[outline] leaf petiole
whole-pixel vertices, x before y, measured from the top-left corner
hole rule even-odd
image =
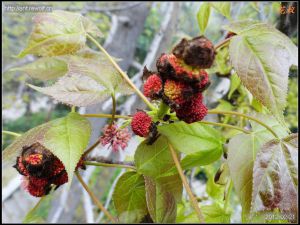
[[[22,135],[14,132],[8,131],[4,131],[3,129],[2,134],[4,134],[11,135],[17,137],[21,136]]]
[[[123,78],[130,86],[140,97],[151,110],[154,110],[155,108],[143,94],[133,83],[130,79],[122,70],[114,60],[104,48],[94,39],[91,35],[87,34],[87,37],[101,50],[113,65]]]

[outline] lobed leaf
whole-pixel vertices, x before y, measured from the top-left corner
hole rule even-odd
[[[14,68],[9,71],[21,71],[26,73],[33,78],[39,79],[42,80],[48,80],[57,78],[62,76],[66,74],[68,70],[67,65],[65,62],[55,57],[43,57],[29,64],[27,64],[23,66]]]
[[[34,27],[29,39],[27,46],[17,57],[23,57],[28,54],[33,54],[39,56],[55,56],[68,54],[72,54],[83,48],[85,46],[86,38],[86,34],[89,33],[100,36],[100,32],[96,26],[88,19],[79,14],[60,10],[56,10],[50,13],[40,13],[36,15],[33,19]]]
[[[89,77],[77,74],[71,75],[73,76],[68,75],[61,78],[53,85],[48,87],[39,87],[29,84],[27,85],[37,91],[50,96],[59,101],[66,104],[77,106],[87,106],[99,103],[109,98],[110,96],[110,92],[100,85],[93,79]]]

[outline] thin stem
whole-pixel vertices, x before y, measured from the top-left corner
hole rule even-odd
[[[17,137],[21,136],[22,135],[14,132],[8,131],[4,131],[3,129],[2,134],[6,134],[11,135]]]
[[[114,60],[102,46],[94,39],[91,35],[87,34],[87,37],[102,51],[113,65],[125,80],[131,87],[140,97],[151,110],[154,110],[155,108],[148,100],[143,94],[133,83],[130,79],[122,70]]]
[[[272,130],[273,129],[261,121],[257,119],[256,118],[242,113],[231,111],[224,111],[212,110],[208,110],[208,114],[222,114],[235,115],[247,118],[247,119],[252,120],[263,126],[268,130],[278,139],[279,139],[278,135]]]
[[[214,46],[214,49],[217,50],[217,49],[222,47],[230,41],[231,37],[226,39],[225,39],[220,42]]]
[[[187,181],[180,164],[179,160],[175,151],[170,143],[168,143],[169,145],[169,149],[170,151],[174,162],[180,176],[184,186],[188,194],[193,207],[195,211],[200,222],[201,223],[205,223],[204,218],[202,214],[198,205],[197,199],[196,199],[191,190],[189,186]]]
[[[81,114],[81,116],[85,117],[89,117],[104,118],[112,118],[113,116],[113,115],[109,114]],[[114,117],[115,118],[131,119],[131,117],[130,116],[122,115],[114,115]]]
[[[85,151],[82,157],[84,158],[86,156],[95,148],[97,147],[100,142],[100,140],[97,140],[94,144]]]
[[[124,164],[120,164],[106,163],[96,162],[84,161],[84,164],[87,165],[99,166],[108,167],[112,167],[123,168],[135,170],[137,169],[133,166]]]
[[[224,211],[227,212],[229,206],[230,200],[230,196],[233,185],[233,183],[231,179],[229,182],[229,185],[226,193],[224,207]]]
[[[97,198],[94,194],[89,188],[83,180],[81,176],[77,170],[75,173],[79,181],[87,192],[94,202],[98,207],[100,210],[104,212],[104,213],[112,222],[117,223],[117,221],[105,208]]]
[[[218,123],[207,121],[199,121],[199,123],[207,124],[211,125],[224,127],[234,129],[239,130],[247,134],[251,134],[251,132],[245,129],[241,128],[237,126],[230,125],[228,124]]]
[[[157,114],[158,118],[162,119],[164,115],[168,112],[169,108],[169,106],[162,101],[160,104]]]
[[[113,102],[112,112],[111,125],[112,125],[115,119],[116,109],[116,99],[114,94],[110,97],[112,97],[112,104]]]

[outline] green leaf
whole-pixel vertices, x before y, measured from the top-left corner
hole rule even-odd
[[[47,222],[47,219],[50,206],[53,195],[49,194],[47,195],[42,197],[38,202],[26,215],[22,222],[23,223],[43,223]]]
[[[231,75],[230,78],[230,89],[228,94],[228,98],[231,99],[231,97],[235,90],[237,90],[240,85],[241,82],[239,78],[236,73],[235,73]]]
[[[137,169],[138,172],[145,175],[155,179],[162,175],[172,167],[174,166],[174,162],[170,152],[169,150],[168,141],[164,136],[160,136],[152,145],[147,145],[147,142],[145,141],[140,144],[137,149],[134,156],[135,165]]]
[[[224,16],[229,19],[231,18],[230,12],[231,8],[231,3],[229,2],[213,2],[215,3],[210,3],[213,8],[217,11]]]
[[[216,184],[214,181],[214,177],[216,172],[215,168],[211,165],[205,167],[205,172],[208,178],[206,185],[206,191],[209,196],[213,199],[217,201],[223,201],[224,197],[224,191],[225,189],[223,185]]]
[[[205,124],[197,123],[188,124],[184,122],[175,123],[161,126],[158,127],[159,132],[166,136],[169,142],[179,151],[186,154],[194,154],[200,152],[206,153],[210,154],[212,151],[215,155],[220,156],[222,152],[222,144],[224,143],[224,139],[218,131],[210,126]]]
[[[176,214],[177,208],[175,195],[169,187],[171,185],[178,185],[182,186],[181,179],[177,174],[177,180],[174,176],[168,178],[168,180],[165,179],[160,181],[156,181],[149,177],[145,176],[146,197],[147,201],[147,206],[151,217],[154,222],[159,223],[174,223],[176,219]],[[174,184],[174,177],[177,182]]]
[[[145,184],[143,176],[134,172],[125,172],[119,179],[116,185],[113,195],[113,201],[119,217],[120,222],[125,223],[139,223],[148,212],[147,207],[146,201]]]
[[[61,102],[70,105],[74,106],[83,107],[96,104],[102,102],[106,100],[111,96],[110,92],[100,85],[93,79],[89,77],[78,74],[75,74],[71,76],[68,75],[61,78],[53,85],[48,87],[38,87],[30,84],[26,84],[31,88],[44,94],[48,95]]]
[[[27,47],[17,56],[19,57],[23,57],[28,54],[33,54],[39,56],[55,56],[68,54],[72,54],[81,49],[85,46],[86,38],[86,34],[89,33],[95,35],[100,36],[100,32],[96,26],[92,24],[90,20],[86,18],[79,14],[60,10],[56,10],[50,13],[40,13],[36,15],[33,19],[34,23],[34,27],[29,39]]]
[[[191,207],[187,204],[179,203],[177,206],[177,212],[176,223],[199,223],[199,219],[196,214],[195,211],[191,210],[189,210]],[[188,205],[189,207],[186,206]],[[188,208],[188,211],[187,209]]]
[[[108,99],[109,97],[117,92],[123,94],[131,94],[132,90],[116,69],[112,65],[102,54],[87,50],[79,52],[79,55],[65,57],[59,57],[68,64],[68,73],[57,81],[53,86],[45,87],[37,87],[32,85],[28,85],[32,88],[40,92],[50,96],[63,103],[75,106],[87,106],[96,104]]]
[[[290,221],[295,223],[297,221],[298,203],[297,199],[298,195],[298,134],[292,134],[281,140],[274,139],[263,145],[257,155],[253,169],[253,190],[251,208],[251,213],[255,215],[257,213],[278,209],[288,215],[293,215],[294,220]]]
[[[44,144],[47,149],[48,149],[62,161],[68,174],[68,183],[71,184],[74,171],[75,171],[76,166],[80,159],[84,151],[88,144],[91,133],[91,129],[90,122],[85,118],[74,112],[70,112],[66,117],[51,121],[51,125],[45,135]]]
[[[206,2],[202,3],[199,10],[197,14],[197,18],[199,27],[202,34],[204,34],[209,20],[210,14],[210,4]]]
[[[10,69],[10,71],[21,71],[26,73],[33,78],[39,79],[42,80],[48,80],[57,78],[66,74],[68,70],[67,65],[64,61],[60,60],[55,57],[45,57],[37,60],[29,64],[27,64],[23,66]]]
[[[267,24],[255,23],[244,22],[249,26],[242,25],[239,23],[233,23],[231,26],[239,28],[234,28],[238,34],[231,39],[229,47],[230,58],[232,65],[243,83],[256,99],[269,109],[272,114],[284,125],[283,111],[286,105],[286,99],[287,93],[289,68],[292,64],[297,65],[298,56],[297,55],[297,48],[288,37],[274,28]]]
[[[13,163],[15,163],[16,159],[22,152],[22,147],[26,146],[30,146],[35,143],[39,143],[43,146],[50,151],[61,160],[65,167],[68,174],[68,180],[70,185],[72,179],[73,173],[77,164],[80,159],[83,152],[88,144],[91,132],[91,127],[89,121],[85,118],[76,113],[69,113],[66,117],[60,118],[41,125],[34,128],[28,131],[21,136],[17,138],[14,142],[5,149],[3,153],[3,161],[8,165],[12,166]]]
[[[230,220],[231,214],[227,212],[226,213],[224,209],[219,203],[215,202],[211,205],[207,205],[201,206],[202,214],[203,212],[204,218],[206,223],[230,223]]]
[[[274,137],[266,128],[254,122],[251,122],[252,130],[251,134],[239,134],[230,139],[228,146],[228,158],[227,160],[230,172],[230,175],[234,185],[236,193],[239,197],[243,210],[243,214],[242,218],[246,220],[249,215],[251,204],[252,189],[253,165],[256,158],[256,154],[262,145],[268,141],[273,139]],[[255,117],[265,123],[273,129],[279,137],[283,137],[287,135],[287,133],[283,127],[279,125],[277,121],[270,116],[260,114],[256,114]]]

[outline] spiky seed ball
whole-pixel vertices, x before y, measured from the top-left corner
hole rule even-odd
[[[184,62],[189,65],[199,67],[203,69],[209,68],[212,66],[215,56],[215,51],[212,42],[205,37],[203,36],[199,36],[190,40],[182,39],[180,43],[174,47],[173,51],[171,52],[178,58],[183,59]]]
[[[165,84],[164,85],[164,99],[166,103],[172,107],[175,106],[175,108],[179,106],[189,99],[192,95],[193,93],[193,89],[187,84],[182,82],[171,80],[166,80]]]
[[[175,110],[177,118],[184,121],[187,123],[191,123],[195,122],[200,121],[205,117],[207,113],[207,109],[205,105],[202,102],[203,98],[201,93],[199,93],[192,97],[192,99],[188,102],[184,103],[180,108]]]
[[[157,61],[157,69],[159,73],[160,73],[164,80],[168,79],[172,79],[189,83],[199,82],[201,79],[201,73],[200,68],[187,65],[182,59],[176,58],[176,56],[172,54],[162,54],[158,60]]]
[[[23,161],[22,157],[20,156],[18,156],[16,162],[16,164],[12,167],[16,168],[19,173],[24,176],[28,176],[29,175],[28,171],[24,165],[22,161]]]
[[[149,98],[154,100],[155,99],[159,98],[162,90],[162,82],[161,77],[156,74],[152,74],[154,75],[149,76],[147,80],[145,81],[144,86],[144,95]]]
[[[152,121],[151,117],[147,115],[148,114],[142,111],[137,111],[139,112],[135,113],[132,119],[131,124],[132,131],[137,135],[143,137],[147,137],[150,131],[151,125],[152,125]]]

